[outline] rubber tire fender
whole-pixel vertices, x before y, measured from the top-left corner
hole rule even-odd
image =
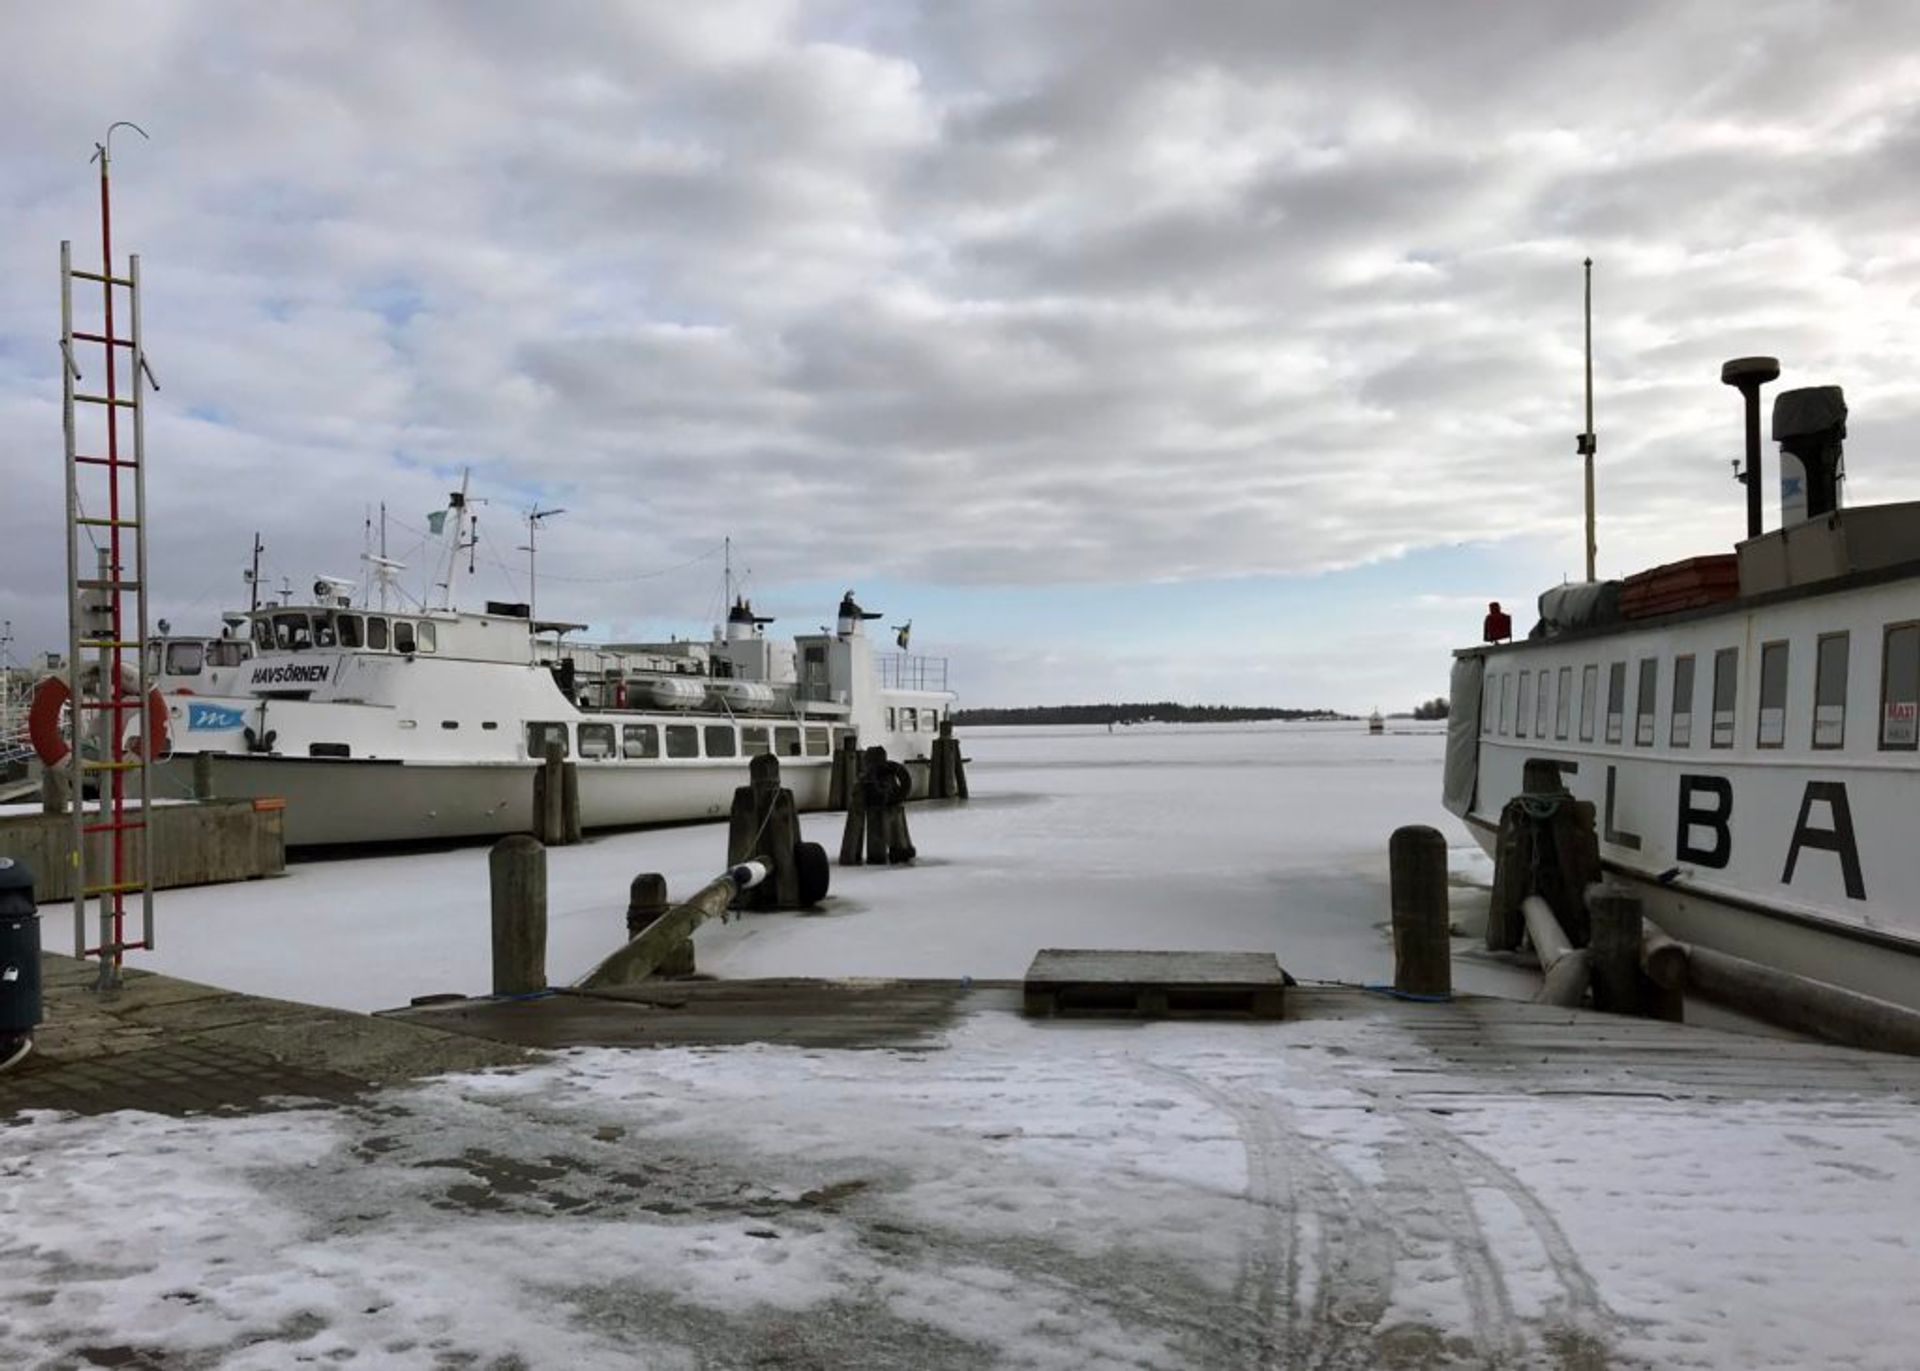
[[[914,782],[912,772],[901,762],[889,760],[882,771],[882,780],[885,785],[888,803],[903,803],[910,799],[913,792]]]
[[[821,844],[803,841],[795,844],[794,861],[797,878],[799,904],[804,908],[816,907],[827,895],[830,883],[830,863],[825,849]]]

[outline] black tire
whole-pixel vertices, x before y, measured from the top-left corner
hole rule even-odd
[[[830,863],[824,847],[818,843],[801,841],[795,845],[794,856],[800,906],[806,908],[817,906],[828,893],[830,882]]]
[[[903,763],[889,760],[885,765],[883,778],[888,788],[889,803],[903,803],[911,798],[914,784],[912,773]]]

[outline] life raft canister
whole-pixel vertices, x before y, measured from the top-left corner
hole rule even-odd
[[[71,702],[71,690],[64,677],[46,677],[36,685],[29,708],[28,723],[29,738],[36,753],[45,766],[58,766],[66,760],[70,750],[61,726],[61,715]],[[127,751],[132,755],[141,755],[147,738],[155,739],[162,754],[170,748],[168,709],[164,698],[157,689],[148,689],[145,705],[145,720],[142,734],[130,741]]]

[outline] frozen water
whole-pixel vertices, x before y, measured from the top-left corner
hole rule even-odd
[[[913,806],[910,821],[921,859],[912,868],[834,868],[831,897],[819,913],[754,915],[704,927],[695,943],[702,971],[726,977],[787,976],[1020,977],[1036,950],[1049,946],[1273,951],[1298,978],[1367,982],[1391,979],[1385,844],[1395,826],[1431,822],[1455,842],[1464,880],[1484,879],[1484,858],[1439,803],[1443,732],[1428,725],[1370,737],[1361,724],[971,730],[965,733],[972,801]],[[490,986],[487,845],[298,863],[280,880],[163,892],[158,897],[158,951],[133,964],[236,989],[356,1009],[387,1008],[431,992],[485,993]],[[724,824],[613,834],[549,852],[549,976],[561,983],[577,978],[621,942],[628,882],[641,871],[664,872],[675,895],[689,894],[725,865]],[[1481,959],[1466,940],[1456,942],[1456,987],[1493,993],[1531,994],[1530,974]],[[803,816],[805,836],[838,851],[840,815]],[[1470,924],[1485,908],[1481,892],[1456,885],[1456,919]],[[46,945],[71,948],[65,909],[48,910]]]

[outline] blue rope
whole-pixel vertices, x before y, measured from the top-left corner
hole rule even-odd
[[[1360,987],[1366,991],[1402,1000],[1421,1003],[1449,1003],[1453,998],[1451,994],[1432,995],[1403,991],[1390,985],[1380,984],[1367,984]]]

